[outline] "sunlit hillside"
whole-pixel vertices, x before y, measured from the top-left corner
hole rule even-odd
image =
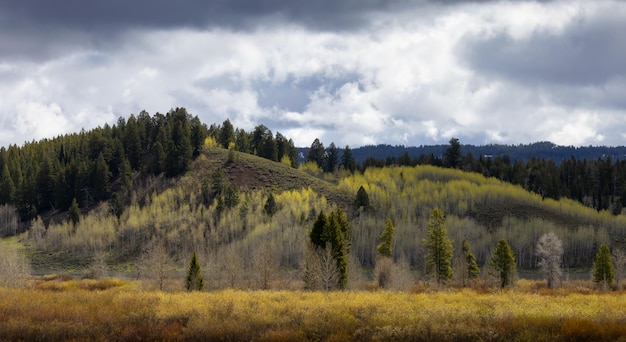
[[[392,257],[408,273],[406,284],[424,277],[424,244],[426,221],[433,208],[440,208],[447,215],[445,224],[457,252],[464,237],[468,239],[482,267],[499,239],[506,238],[514,249],[519,269],[533,269],[538,266],[534,250],[539,235],[553,230],[562,240],[565,250],[563,262],[571,271],[590,268],[599,244],[604,243],[619,247],[625,235],[626,219],[590,209],[570,200],[545,200],[518,187],[472,173],[427,166],[368,169],[362,174],[338,173],[317,178],[306,172],[251,155],[214,147],[206,147],[184,175],[170,179],[154,176],[134,180],[131,204],[120,213],[112,210],[109,202],[103,202],[74,224],[68,220],[46,227],[41,220],[34,221],[28,231],[20,236],[20,241],[26,246],[36,273],[65,272],[119,272],[131,277],[142,276],[141,260],[155,242],[164,245],[172,264],[170,277],[179,277],[194,250],[199,254],[209,288],[233,287],[238,288],[299,288],[309,235],[314,220],[321,210],[329,212],[338,207],[347,212],[351,228],[351,270],[353,283],[366,281],[376,261],[376,248],[386,220],[391,218],[397,228]],[[357,191],[362,185],[370,198],[370,208],[355,208],[354,201]],[[266,208],[270,195],[276,202],[276,212],[268,212]]]

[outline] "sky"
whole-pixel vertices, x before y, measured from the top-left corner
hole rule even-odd
[[[250,130],[260,123],[294,140],[296,146],[310,146],[315,138],[341,147],[380,144],[415,146],[447,143],[454,136],[464,144],[515,144],[550,141],[560,145],[626,145],[626,1],[566,1],[304,0],[144,0],[140,1],[112,0],[0,0],[0,147],[95,128],[145,110],[152,115],[182,106],[208,125],[230,119],[234,126]]]

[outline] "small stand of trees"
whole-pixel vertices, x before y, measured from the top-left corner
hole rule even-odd
[[[309,252],[305,261],[305,281],[307,289],[319,289],[330,290],[335,288],[344,290],[347,286],[348,272],[348,260],[350,248],[350,227],[345,213],[340,209],[336,209],[327,216],[324,211],[320,211],[309,236],[310,240]],[[332,263],[330,263],[329,257],[332,254]]]

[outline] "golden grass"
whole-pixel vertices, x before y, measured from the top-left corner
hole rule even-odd
[[[34,287],[30,289],[0,289],[0,340],[96,340],[100,341],[163,340],[247,340],[270,341],[326,340],[339,341],[349,340],[366,341],[394,340],[431,341],[463,340],[506,341],[553,341],[558,340],[577,341],[626,340],[626,297],[624,293],[610,292],[575,293],[570,290],[548,290],[533,282],[523,281],[517,289],[482,293],[471,289],[454,289],[417,293],[391,292],[336,292],[330,293],[287,291],[244,291],[228,290],[216,292],[186,293],[142,292],[131,286],[112,287],[107,290],[96,290],[89,286],[70,286],[54,291]]]

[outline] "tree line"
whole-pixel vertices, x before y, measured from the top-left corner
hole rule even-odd
[[[544,198],[560,199],[564,197],[572,199],[597,210],[607,210],[618,216],[626,205],[626,159],[622,159],[605,156],[595,159],[579,159],[574,157],[559,159],[559,164],[553,159],[534,156],[526,160],[522,159],[513,160],[508,154],[475,156],[470,152],[463,154],[462,147],[458,139],[453,138],[441,154],[423,154],[417,157],[410,157],[408,149],[397,157],[388,156],[384,158],[369,156],[360,164],[356,162],[355,155],[349,146],[339,150],[333,142],[327,149],[317,138],[308,149],[306,161],[316,163],[324,172],[332,172],[341,169],[364,172],[367,168],[381,168],[387,166],[405,166],[428,165],[457,169],[478,173],[520,186],[525,189],[539,194]]]

